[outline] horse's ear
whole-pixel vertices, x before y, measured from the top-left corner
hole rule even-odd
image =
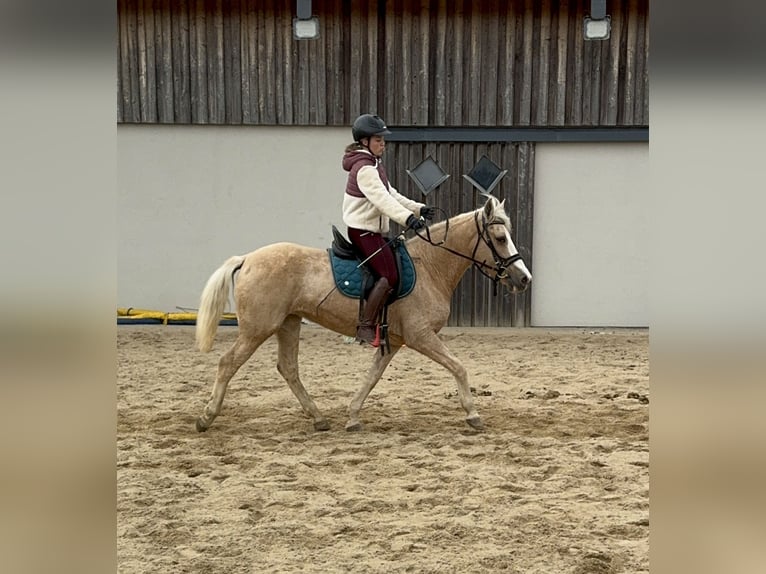
[[[500,210],[504,212],[502,213],[506,213],[504,205],[505,203],[505,199],[504,199],[499,203],[498,208]]]
[[[489,196],[485,204],[483,212],[484,218],[488,221],[492,219],[495,209],[496,204],[497,206],[497,199],[493,196]]]

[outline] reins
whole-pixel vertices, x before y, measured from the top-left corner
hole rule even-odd
[[[443,239],[437,243],[431,239],[430,232],[427,226],[425,236],[415,232],[418,237],[431,245],[445,250],[464,259],[469,260],[478,271],[493,282],[493,294],[497,295],[499,282],[507,277],[506,269],[523,257],[518,253],[506,258],[502,257],[497,251],[489,236],[488,230],[489,226],[498,224],[505,225],[499,220],[485,221],[480,228],[479,221],[479,212],[473,214],[477,232],[477,239],[470,257],[443,245],[446,241],[448,232],[448,218]],[[491,266],[484,261],[479,261],[475,256],[481,241],[487,245],[492,253],[495,265]],[[495,273],[494,277],[484,269]]]

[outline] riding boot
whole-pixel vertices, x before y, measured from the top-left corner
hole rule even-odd
[[[377,335],[376,323],[381,309],[392,291],[387,278],[379,278],[371,290],[365,303],[357,330],[356,340],[361,343],[369,343],[375,347],[379,346],[380,341]]]

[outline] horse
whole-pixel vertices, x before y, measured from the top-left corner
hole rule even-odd
[[[211,396],[196,424],[197,431],[205,432],[220,412],[228,384],[237,371],[269,337],[276,334],[278,345],[277,369],[318,431],[328,430],[330,425],[300,381],[298,365],[299,337],[303,318],[345,336],[353,336],[356,331],[359,301],[337,291],[327,251],[284,241],[267,245],[249,253],[230,257],[210,276],[201,294],[195,333],[196,345],[201,352],[211,351],[220,318],[233,290],[239,333],[230,349],[220,358]],[[482,430],[484,425],[472,399],[466,369],[437,335],[449,320],[451,296],[463,275],[471,265],[515,295],[529,288],[532,277],[511,238],[511,224],[503,202],[490,195],[483,207],[435,223],[404,241],[415,267],[417,280],[410,294],[391,303],[388,314],[388,352],[376,352],[362,385],[350,401],[346,431],[361,431],[360,411],[364,402],[397,352],[405,345],[446,368],[456,379],[459,401],[466,414],[465,422],[472,428]]]

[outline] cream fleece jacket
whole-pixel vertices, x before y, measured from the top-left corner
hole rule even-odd
[[[420,208],[425,206],[402,195],[391,185],[387,190],[375,166],[366,165],[357,170],[357,186],[365,197],[358,197],[345,193],[343,203],[343,221],[349,227],[385,234],[389,231],[389,220],[392,219],[404,227],[408,218],[412,214],[420,216]]]

